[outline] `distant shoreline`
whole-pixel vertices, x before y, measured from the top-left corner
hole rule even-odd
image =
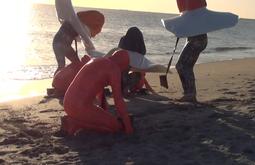
[[[120,9],[115,9],[103,8],[89,7],[77,6],[73,6],[76,8],[83,8],[97,10],[113,10],[122,11],[137,12],[149,13],[162,14],[169,14],[175,16],[179,15],[179,13],[172,13],[164,12],[148,11],[140,11],[136,10]],[[54,4],[51,4],[37,3],[32,4],[35,6],[54,6]],[[255,20],[255,19],[249,18],[241,18],[239,19],[250,20]]]

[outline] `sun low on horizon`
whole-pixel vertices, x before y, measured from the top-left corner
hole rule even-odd
[[[28,45],[29,37],[27,34],[27,32],[29,28],[29,20],[31,16],[31,9],[32,5],[31,0],[22,1],[18,0],[7,0],[9,1],[4,1],[1,6],[0,13],[0,18],[2,22],[5,22],[5,25],[2,24],[0,34],[2,38],[0,42],[2,48],[1,49],[1,53],[5,55],[1,55],[0,68],[2,70],[16,67],[23,64],[25,64],[24,63],[26,56],[25,51],[26,53],[26,46]]]

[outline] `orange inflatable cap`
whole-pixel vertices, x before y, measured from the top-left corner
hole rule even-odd
[[[93,31],[95,35],[101,32],[102,27],[105,21],[104,15],[98,11],[94,10],[90,10],[88,11],[81,11],[77,13],[77,15],[82,23],[83,23],[88,26],[92,33]]]
[[[118,65],[121,71],[123,71],[127,69],[128,69],[129,65],[129,56],[127,51],[125,50],[121,50],[117,51],[111,56],[108,58]]]
[[[206,7],[207,5],[206,1],[204,0],[177,0],[177,4],[180,12],[194,10],[199,8]]]

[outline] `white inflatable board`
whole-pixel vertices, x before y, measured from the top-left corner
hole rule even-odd
[[[161,19],[163,26],[169,31],[176,35],[175,36],[180,38],[183,37],[189,37],[201,34],[207,33],[209,32],[231,27],[237,24],[238,20],[238,16],[234,14],[225,12],[217,12],[209,10],[205,8],[200,8],[198,9],[184,12],[179,16],[168,19]]]
[[[139,53],[131,51],[128,51],[129,57],[130,62],[131,70],[136,71],[149,72],[166,73],[167,68],[163,65],[154,63],[148,59],[143,55]]]

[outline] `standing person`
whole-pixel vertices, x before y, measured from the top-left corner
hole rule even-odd
[[[176,65],[176,69],[179,75],[182,84],[183,90],[183,97],[179,100],[182,101],[195,102],[197,101],[196,96],[196,90],[195,77],[193,69],[196,62],[201,52],[206,48],[208,40],[207,38],[207,34],[201,34],[197,35],[188,37],[185,45],[179,57],[178,61]],[[205,0],[196,0],[198,2],[196,3],[191,3],[191,1],[195,1],[195,0],[191,0],[188,2],[185,0],[177,0],[177,2],[178,8],[181,13],[186,11],[204,7],[207,5]],[[193,5],[189,5],[186,3],[189,3]]]
[[[183,88],[184,94],[180,101],[195,102],[197,101],[196,96],[196,90],[195,77],[193,69],[196,62],[201,52],[206,48],[208,40],[207,37],[207,33],[213,31],[225,28],[234,26],[238,21],[238,16],[234,14],[230,13],[218,12],[211,11],[206,9],[207,4],[205,0],[177,0],[178,8],[181,14],[180,16],[169,19],[164,20],[164,19],[161,20],[165,28],[175,34],[176,37],[186,37],[187,39],[186,43],[179,57],[178,61],[176,65],[176,69],[179,75]]]
[[[195,102],[197,101],[196,96],[196,90],[195,77],[193,69],[196,62],[201,52],[206,48],[207,44],[207,34],[202,34],[196,36],[188,37],[185,45],[179,57],[178,61],[176,65],[176,69],[179,75],[182,84],[183,90],[184,91],[183,96],[179,101]]]
[[[53,48],[56,58],[58,65],[58,67],[54,74],[65,66],[65,56],[73,63],[79,63],[80,61],[78,54],[71,46],[74,40],[80,40],[77,38],[81,38],[85,47],[85,49],[90,56],[94,57],[104,55],[101,53],[96,51],[94,46],[90,38],[95,36],[101,32],[102,27],[104,23],[104,15],[99,12],[94,10],[86,11],[81,11],[76,14],[74,10],[72,5],[71,0],[55,0],[55,5],[57,13],[58,19],[60,21],[61,25],[53,40]]]

